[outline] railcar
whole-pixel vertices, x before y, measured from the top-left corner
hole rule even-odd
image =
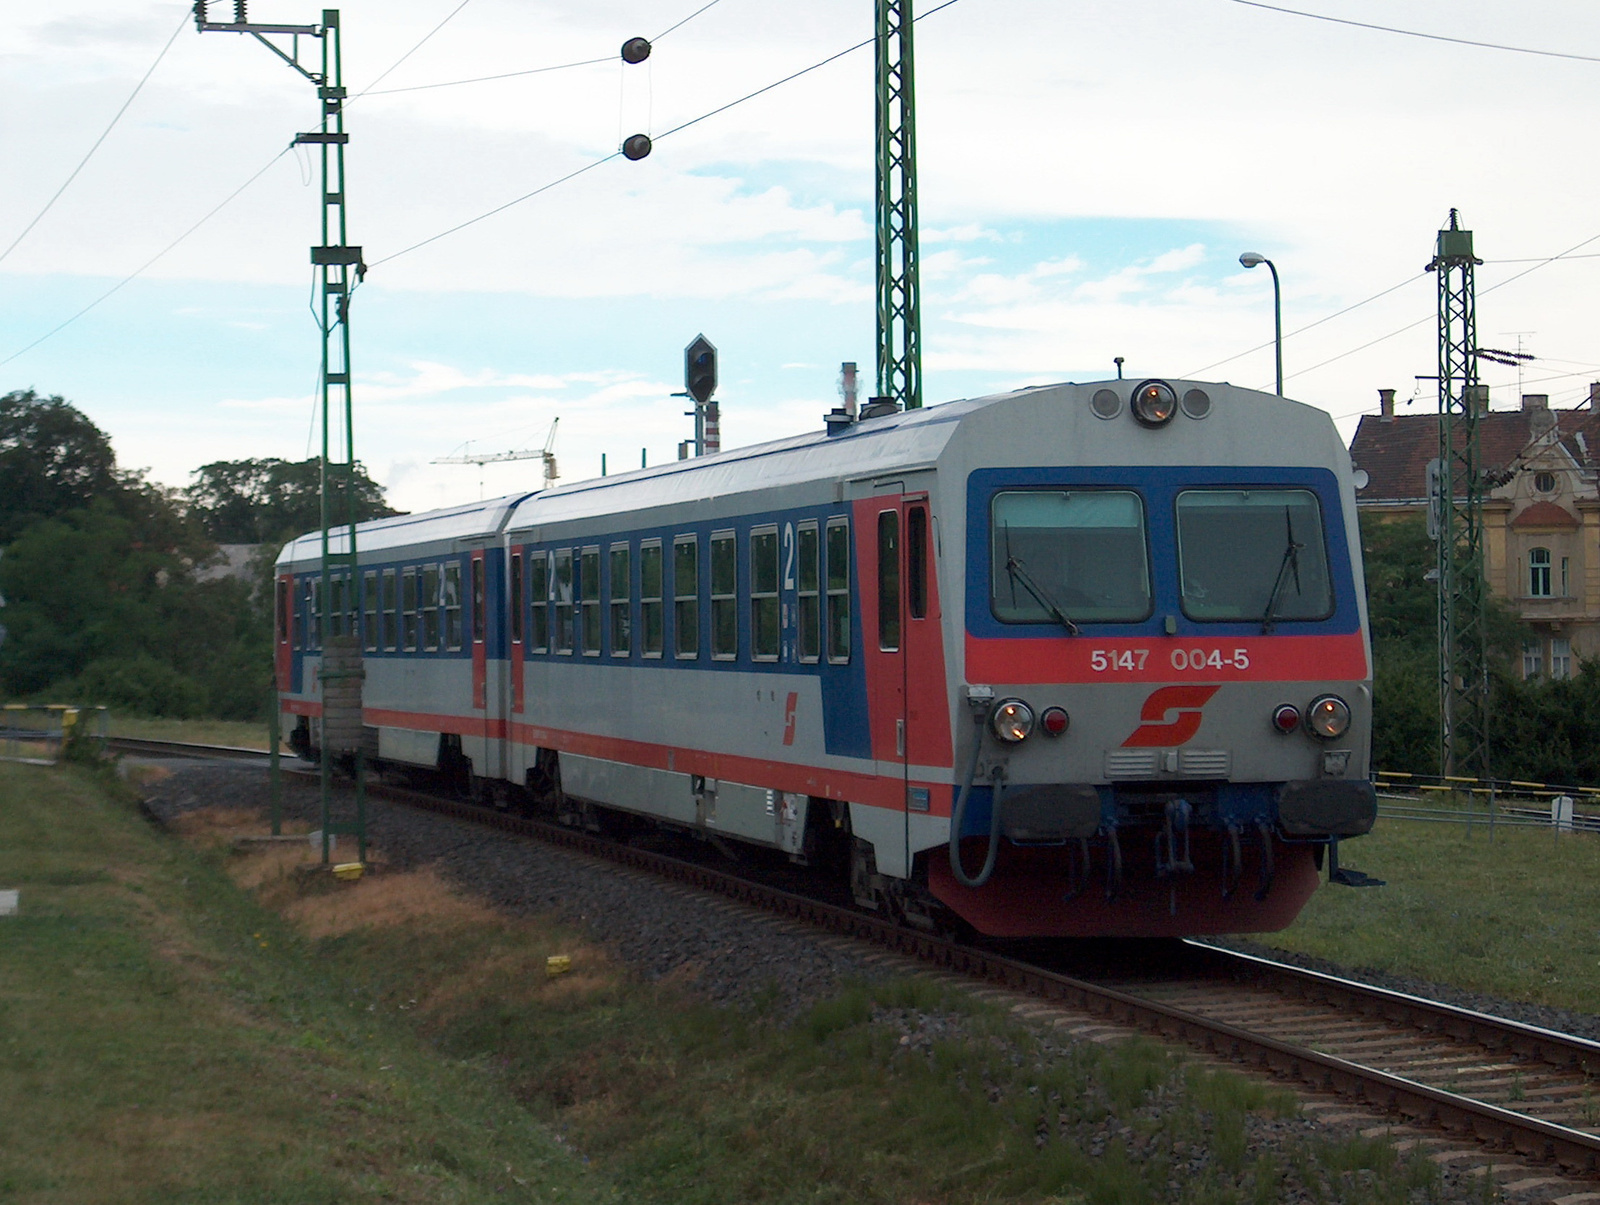
[[[962,926],[1000,937],[1159,936],[1278,930],[1294,919],[1345,839],[1369,831],[1377,811],[1368,773],[1371,666],[1350,460],[1328,416],[1317,408],[1220,383],[1119,380],[1033,388],[901,413],[879,403],[857,419],[835,411],[823,432],[360,528],[358,569],[320,594],[320,536],[296,539],[279,559],[278,689],[298,746],[319,746],[322,630],[359,638],[364,666],[365,755],[377,765],[453,772],[476,793],[504,805],[550,808],[576,824],[618,815],[772,849],[847,879],[856,902],[922,926]]]

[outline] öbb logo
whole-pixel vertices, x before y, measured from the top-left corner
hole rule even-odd
[[[1173,747],[1184,744],[1195,735],[1201,724],[1204,706],[1220,687],[1216,685],[1185,685],[1160,687],[1148,697],[1141,708],[1141,726],[1123,742],[1123,747]]]

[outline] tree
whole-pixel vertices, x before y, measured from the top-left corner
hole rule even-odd
[[[264,458],[213,462],[193,471],[194,482],[183,491],[192,515],[202,524],[212,539],[220,543],[278,543],[321,526],[320,463],[314,458],[298,462]],[[400,514],[387,505],[382,489],[357,462],[354,469],[355,517],[357,522]],[[348,517],[342,484],[336,480],[329,512],[333,523],[344,523]]]
[[[31,389],[0,395],[0,544],[8,544],[32,524],[117,493],[123,488],[109,439],[92,421],[59,396],[41,397]]]

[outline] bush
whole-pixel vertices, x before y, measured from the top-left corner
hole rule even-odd
[[[207,692],[199,683],[149,655],[142,654],[129,657],[103,659],[91,663],[75,682],[64,688],[84,704],[104,705],[117,710],[152,717],[191,719],[207,714]]]

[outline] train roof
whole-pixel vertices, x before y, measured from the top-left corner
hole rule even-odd
[[[524,529],[539,524],[701,500],[822,480],[861,478],[934,462],[962,417],[976,408],[1016,395],[1006,394],[958,401],[857,421],[832,434],[822,430],[606,477],[585,480],[531,494],[518,505],[507,530]]]
[[[528,496],[526,491],[449,508],[372,520],[357,525],[357,549],[363,553],[441,541],[466,540],[498,535],[504,529],[508,518],[517,504]],[[312,532],[297,537],[283,548],[276,561],[279,566],[321,559],[321,532]],[[330,532],[330,551],[343,554],[346,546],[346,531],[341,527]]]

